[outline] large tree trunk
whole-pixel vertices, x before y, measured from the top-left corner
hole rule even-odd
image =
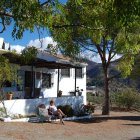
[[[109,83],[107,70],[108,69],[104,70],[104,75],[105,77],[104,82],[105,80],[105,86],[104,84],[105,88],[105,91],[104,102],[102,110],[102,115],[109,115],[110,111],[110,104],[109,91]]]

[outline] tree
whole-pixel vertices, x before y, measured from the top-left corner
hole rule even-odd
[[[12,26],[11,23],[15,24],[14,25],[12,33],[12,37],[19,39],[22,37],[25,30],[29,30],[32,32],[34,31],[35,27],[38,29],[42,27],[43,28],[51,28],[52,24],[52,15],[55,13],[59,12],[61,9],[61,5],[59,2],[59,0],[1,0],[0,3],[0,25],[1,23],[0,33],[4,32],[5,31],[7,26]]]
[[[3,88],[6,81],[10,82],[14,82],[12,81],[17,80],[17,74],[18,66],[15,64],[10,64],[9,60],[5,57],[1,55],[0,56],[0,102],[2,102],[6,115],[7,115],[7,112],[5,107],[4,104],[3,100],[5,96],[3,92]]]
[[[21,63],[26,64],[34,65],[34,63],[35,63],[38,51],[37,48],[32,46],[33,47],[26,47],[22,52],[20,59]]]
[[[74,0],[69,0],[64,7],[65,13],[58,13],[54,15],[53,19],[53,27],[51,31],[52,35],[57,42],[60,48],[65,55],[74,56],[80,53],[88,50],[94,54],[98,53],[101,59],[102,66],[104,75],[105,91],[105,98],[102,113],[103,115],[109,114],[109,87],[108,89],[109,84],[109,80],[113,78],[108,75],[108,69],[112,60],[116,54],[122,54],[123,56],[121,59],[120,65],[118,66],[119,70],[122,70],[123,75],[126,76],[131,73],[132,66],[134,62],[134,55],[139,52],[140,46],[140,16],[139,18],[140,12],[140,1],[138,0],[129,1],[125,0],[104,0],[100,1],[100,0],[96,1],[90,0],[80,0],[78,5]]]
[[[134,67],[133,68],[130,76],[131,78],[136,80],[136,82],[137,80],[139,84],[140,78],[140,62],[139,64],[140,60],[140,54],[138,54],[137,56],[136,54],[134,61],[135,59],[134,63]]]

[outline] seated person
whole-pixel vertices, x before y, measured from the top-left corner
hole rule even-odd
[[[57,107],[55,105],[54,101],[52,100],[51,99],[49,109],[49,113],[53,114],[54,115],[58,115],[60,119],[60,123],[64,124],[63,119],[62,118],[67,116],[60,110],[62,109],[57,109]]]

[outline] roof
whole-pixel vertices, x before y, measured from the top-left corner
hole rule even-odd
[[[84,63],[72,61],[74,62],[72,62],[69,57],[69,59],[68,60],[68,56],[66,60],[65,57],[58,55],[53,55],[45,51],[38,51],[37,57],[35,61],[33,62],[35,63],[28,63],[29,66],[30,65],[34,64],[34,66],[38,68],[42,67],[46,67],[51,69],[64,68],[77,68],[86,66],[86,64]],[[20,54],[18,53],[12,53],[12,52],[8,50],[0,49],[0,54],[2,54],[4,56],[8,58],[11,63],[15,63],[24,66],[22,65],[26,65],[28,64],[26,64],[22,62],[21,63]]]

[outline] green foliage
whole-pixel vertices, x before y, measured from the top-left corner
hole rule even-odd
[[[87,101],[90,102],[95,105],[101,105],[103,103],[104,97],[99,95],[100,96],[95,96],[91,93],[87,93]]]
[[[125,54],[123,59],[122,57],[122,61],[119,63],[117,67],[119,71],[121,71],[122,76],[125,78],[129,75],[131,74],[134,63],[134,56],[128,55],[125,56]]]
[[[4,108],[0,108],[0,112],[4,112]]]
[[[38,52],[36,47],[29,47],[25,48],[22,52],[21,57],[21,61],[26,64],[33,64],[35,62],[36,58]]]
[[[12,77],[9,75],[11,75],[10,72],[11,74],[11,69],[9,61],[4,57],[0,55],[0,88],[5,80],[10,80],[10,82]]]
[[[62,110],[64,113],[65,114],[69,117],[73,116],[73,110],[71,106],[69,105],[63,105],[65,106],[60,105],[58,106],[57,107],[57,108]]]
[[[135,56],[134,66],[133,66],[131,75],[130,76],[131,78],[136,80],[139,81],[140,81],[140,62],[139,64],[140,60],[140,54],[139,54]]]
[[[126,88],[124,89],[120,92],[114,93],[112,96],[112,102],[118,106],[118,107],[123,108],[121,107],[128,109],[128,110],[130,109],[140,102],[140,94],[135,90],[131,88]]]
[[[11,91],[9,92],[6,93],[8,94],[13,94],[13,92]]]
[[[12,37],[19,39],[22,37],[25,30],[29,30],[32,32],[34,31],[34,27],[40,28],[42,27],[47,29],[49,26],[51,29],[53,17],[54,14],[61,11],[62,7],[58,0],[51,0],[47,1],[37,0],[1,0],[0,3],[0,10],[1,8],[0,14],[0,18],[2,22],[0,23],[3,27],[4,28],[0,31],[2,32],[5,31],[6,27],[6,26],[10,25],[11,27],[11,23],[14,23],[14,25],[12,33]]]
[[[5,108],[1,108],[0,106],[0,117],[5,117]]]
[[[53,22],[54,27],[50,30],[54,38],[58,43],[58,45],[61,49],[63,53],[70,56],[74,56],[79,53],[81,54],[84,50],[92,51],[94,55],[95,52],[99,53],[101,60],[103,64],[104,70],[109,67],[111,61],[116,53],[121,54],[124,56],[121,63],[117,68],[122,71],[124,77],[125,76],[130,75],[131,70],[134,63],[134,55],[138,53],[140,49],[140,19],[139,15],[140,7],[139,8],[140,3],[136,0],[132,1],[131,3],[127,1],[120,1],[121,5],[125,8],[120,9],[120,4],[118,4],[118,0],[112,1],[108,0],[102,1],[93,1],[89,0],[85,2],[84,0],[77,1],[69,0],[64,7],[64,13],[59,13],[53,17],[56,19]],[[130,9],[127,7],[129,5]]]
[[[107,0],[98,1],[88,0],[84,0],[77,2],[78,1],[69,0],[64,7],[64,13],[59,13],[54,16],[55,20],[53,22],[54,27],[50,30],[54,38],[58,43],[58,45],[61,49],[64,54],[71,56],[79,55],[86,51],[93,54],[98,53],[101,59],[102,66],[104,74],[105,84],[106,85],[105,89],[105,101],[103,110],[103,114],[109,114],[109,100],[108,93],[109,95],[108,84],[108,80],[111,78],[108,74],[108,70],[110,63],[113,59],[116,54],[120,54],[124,57],[121,61],[121,63],[117,68],[122,71],[125,77],[131,73],[132,67],[134,63],[134,55],[138,53],[140,49],[140,17],[140,1],[136,0],[131,1]]]

